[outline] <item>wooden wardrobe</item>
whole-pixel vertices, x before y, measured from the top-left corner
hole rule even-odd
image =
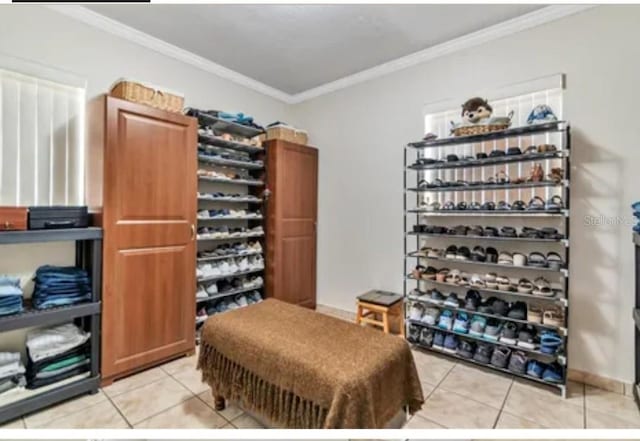
[[[317,198],[318,181],[318,152],[316,148],[279,140],[273,140],[266,143],[267,155],[267,177],[268,187],[271,193],[267,206],[267,252],[265,270],[267,296],[275,298],[312,309],[316,307]]]
[[[193,352],[195,348],[194,322],[195,300],[195,227],[197,183],[197,120],[104,95],[90,104],[89,174],[88,200],[93,209],[99,212],[96,217],[104,229],[103,273],[102,349],[101,370],[104,386],[115,379],[183,354]]]

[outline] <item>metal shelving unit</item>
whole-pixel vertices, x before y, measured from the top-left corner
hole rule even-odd
[[[47,326],[73,321],[91,333],[91,363],[89,372],[39,389],[20,391],[7,398],[0,399],[0,424],[85,393],[98,393],[100,378],[100,335],[102,252],[102,229],[98,228],[80,229],[39,230],[0,232],[0,245],[70,241],[76,241],[76,250],[75,265],[86,270],[91,274],[92,290],[92,301],[79,304],[42,310],[27,307],[22,313],[0,317],[0,332],[4,332],[36,326]]]
[[[256,216],[234,216],[206,217],[197,216],[198,226],[217,227],[227,225],[229,228],[243,226],[250,228],[260,225],[265,229],[264,216],[268,194],[265,185],[267,179],[265,162],[267,157],[265,148],[223,138],[199,131],[198,140],[200,145],[199,149],[211,153],[239,152],[246,156],[241,160],[209,157],[199,153],[198,160],[200,164],[214,170],[233,170],[232,174],[239,172],[244,176],[228,179],[206,176],[198,176],[200,194],[218,192],[225,193],[239,193],[237,188],[245,188],[247,194],[259,198],[253,199],[214,197],[198,197],[198,210],[216,208],[244,209],[251,212],[260,209],[263,214]],[[200,112],[198,116],[199,126],[212,128],[216,135],[229,134],[240,137],[250,138],[263,134],[263,130],[223,120]],[[213,249],[225,243],[260,241],[264,250],[264,233],[233,234],[219,237],[197,237],[198,251]],[[264,284],[258,287],[233,289],[213,294],[205,298],[196,298],[196,308],[200,309],[207,304],[221,299],[256,290],[264,296]],[[229,274],[197,278],[197,284],[205,287],[214,283],[239,277],[263,274],[264,269],[252,269]],[[197,258],[196,265],[211,264],[227,259],[265,255],[261,250],[234,255],[203,257]],[[204,320],[195,320],[197,330]]]
[[[447,138],[409,143],[404,150],[404,256],[403,277],[407,327],[416,326],[447,334],[455,334],[459,339],[482,342],[525,352],[529,358],[545,362],[554,361],[563,367],[563,380],[558,384],[469,359],[452,352],[425,345],[418,341],[411,344],[460,360],[490,368],[559,389],[564,398],[567,392],[566,385],[569,301],[569,260],[570,166],[570,128],[566,120],[531,126],[517,127],[489,134]],[[564,341],[559,351],[552,355],[452,330],[448,330],[410,319],[408,313],[411,302],[423,303],[440,309],[448,309],[455,314],[462,311],[470,317],[476,315],[504,322],[511,321],[521,326],[530,325],[537,329],[555,331]],[[563,257],[564,263],[561,269],[555,270],[545,267],[504,265],[493,263],[425,256],[416,253],[426,241],[433,240],[454,244],[458,241],[472,241],[479,244],[502,241],[501,250],[506,251],[505,245],[558,247],[557,252]],[[481,268],[490,267],[510,273],[527,275],[539,273],[557,277],[557,283],[553,285],[553,295],[544,296],[472,286],[464,286],[428,279],[417,279],[410,275],[412,267],[424,261],[439,268],[461,269],[478,267],[478,272],[484,273]],[[508,300],[519,300],[529,304],[561,308],[564,314],[564,323],[560,326],[514,319],[431,302],[425,297],[419,298],[421,283],[426,287],[455,292],[462,298],[467,290],[474,289],[485,299],[491,296]],[[433,218],[450,222],[461,223],[461,217],[469,218],[467,225],[478,225],[482,219],[505,222],[557,222],[561,224],[562,239],[543,239],[516,237],[451,235],[414,232],[412,225],[429,224]],[[472,195],[467,199],[498,202],[496,192],[520,194],[526,192],[539,192],[559,194],[565,203],[562,210],[430,210],[425,196],[433,195],[440,197],[451,195],[461,196]],[[546,161],[547,169],[551,161],[560,162],[565,174],[561,182],[546,182],[497,184],[455,185],[459,173],[481,174],[484,179],[486,168],[510,165],[522,170],[520,163],[529,164]],[[557,151],[544,153],[494,156],[475,160],[478,147],[495,149],[498,142],[530,143],[534,136],[558,136],[561,141]],[[418,185],[421,181],[426,181],[426,173],[455,173],[455,177],[441,180],[455,184],[446,187]],[[456,153],[461,159],[448,162],[442,159],[445,155],[438,148],[457,147]],[[460,148],[467,149],[468,155],[459,155]],[[435,157],[427,158],[427,153],[436,151]]]
[[[632,316],[634,321],[634,328],[635,352],[634,356],[635,360],[635,383],[633,389],[633,394],[637,405],[640,409],[640,234],[633,232],[635,274],[635,305],[632,312]]]

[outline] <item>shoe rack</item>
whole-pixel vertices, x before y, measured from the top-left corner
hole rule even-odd
[[[410,143],[404,149],[404,281],[406,336],[411,344],[475,365],[480,365],[558,389],[562,396],[566,398],[569,295],[570,139],[570,130],[567,121],[557,121],[479,135],[453,137]],[[539,344],[532,349],[463,332],[447,329],[418,320],[412,320],[409,313],[411,306],[415,303],[452,312],[454,319],[459,312],[466,313],[470,322],[475,315],[499,323],[501,327],[509,321],[521,328],[529,325],[536,329],[538,335],[545,331],[553,331],[563,340],[556,353],[542,352]],[[458,340],[491,345],[525,353],[528,367],[530,360],[561,367],[561,381],[550,381],[521,373],[468,358],[455,351],[446,351],[428,344],[428,339],[415,338],[418,327],[422,336],[423,329],[456,336]],[[425,255],[419,251],[428,247],[443,250],[452,245],[472,249],[477,246],[528,255],[531,251],[559,253],[564,263],[558,268],[512,265],[468,259],[448,258],[444,255]],[[511,288],[505,290],[459,284],[415,275],[415,265],[440,269],[458,270],[469,276],[491,274],[506,275],[512,282],[525,278],[531,282],[542,276],[550,283],[553,295],[544,296]],[[465,296],[470,289],[476,290],[484,301],[492,297],[512,303],[524,301],[529,312],[532,305],[543,311],[561,311],[560,323],[548,324],[529,320],[533,317],[528,311],[524,320],[466,309]],[[476,226],[488,225],[499,229],[503,226],[520,227],[555,227],[561,238],[514,237],[423,233],[414,229],[414,225],[437,225],[452,228],[459,225]],[[546,201],[554,195],[560,196],[564,203],[562,209],[514,210],[484,210],[483,204],[488,201],[527,202],[535,196],[541,196]],[[453,291],[463,302],[456,307],[434,303],[428,297],[434,288],[445,297]],[[540,181],[528,182],[526,174],[535,163],[543,165],[545,178]],[[476,209],[441,209],[447,201],[474,203]],[[557,150],[524,154],[529,145],[554,144]],[[491,156],[493,150],[504,150],[517,145],[522,154]],[[437,179],[446,182],[466,181],[456,186],[425,186],[423,181],[432,182]],[[545,176],[555,167],[562,167],[562,180],[550,181]],[[493,178],[504,170],[510,178],[508,182],[500,183]],[[516,176],[526,178],[514,183]],[[479,151],[487,154],[478,158]],[[451,160],[451,153],[458,157]]]
[[[267,157],[264,147],[233,140],[239,138],[252,138],[265,132],[260,129],[222,120],[201,112],[198,116],[198,187],[197,268],[205,264],[215,265],[233,258],[237,262],[243,258],[251,259],[257,256],[266,256],[264,250],[266,201],[268,194],[265,185],[267,179],[265,162]],[[207,316],[198,317],[198,311],[211,306],[222,299],[258,291],[264,298],[264,267],[239,270],[233,273],[197,276],[196,309],[196,342],[199,343],[201,328]],[[260,243],[261,249],[222,255],[202,255],[203,252],[215,250],[222,245],[240,243],[247,244],[256,241]],[[250,277],[261,276],[263,280],[259,285],[248,287],[239,286],[226,289],[211,290],[212,283],[219,287],[238,278]],[[208,217],[201,214],[205,210],[219,210],[230,209],[232,214],[222,217]],[[226,227],[229,233],[204,234],[202,229],[207,228],[214,230]],[[239,210],[243,210],[252,216],[233,214]],[[227,157],[239,153],[245,157],[241,159]],[[249,230],[261,227],[263,231],[253,232]],[[208,296],[197,295],[204,290]],[[239,228],[247,230],[243,232],[233,231]],[[233,197],[226,197],[229,195],[240,195]],[[230,134],[233,138],[225,137]]]

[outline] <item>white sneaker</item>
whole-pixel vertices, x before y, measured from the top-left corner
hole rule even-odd
[[[197,217],[200,218],[210,218],[209,211],[207,210],[202,210],[198,212]]]
[[[231,274],[237,273],[240,270],[239,267],[234,260],[230,260],[229,265],[229,270]]]
[[[217,294],[218,292],[217,284],[215,283],[213,283],[206,287],[206,292],[211,295]]]
[[[203,298],[207,298],[209,296],[202,285],[198,285],[196,296],[197,299]]]
[[[243,259],[239,259],[238,266],[237,264],[239,271],[243,272],[249,270],[249,269],[253,269],[249,262],[250,261],[246,258],[241,258]]]
[[[201,268],[197,267],[199,268],[196,268],[196,278],[200,279],[201,278],[205,275],[204,274]]]
[[[219,265],[219,269],[221,274],[222,275],[230,274],[230,267],[229,263],[225,260],[226,261],[222,261]]]

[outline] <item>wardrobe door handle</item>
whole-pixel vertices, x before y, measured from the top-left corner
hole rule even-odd
[[[191,234],[191,240],[194,240],[195,238],[196,229],[194,224],[191,224],[190,228]]]

